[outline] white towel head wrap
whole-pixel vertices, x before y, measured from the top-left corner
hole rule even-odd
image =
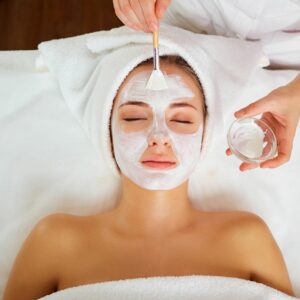
[[[119,175],[111,150],[109,124],[113,101],[120,86],[130,71],[134,69],[137,65],[153,56],[152,35],[135,31],[123,26],[109,31],[102,31],[85,35],[40,43],[38,47],[45,65],[58,81],[63,96],[71,111],[83,127],[100,154],[108,172]],[[161,24],[160,33],[160,55],[178,55],[185,59],[195,72],[201,83],[204,92],[207,108],[207,114],[202,149],[199,162],[203,159],[220,134],[225,134],[223,124],[222,106],[240,96],[244,86],[261,59],[262,52],[260,43],[242,41],[237,39],[197,34],[169,25]]]

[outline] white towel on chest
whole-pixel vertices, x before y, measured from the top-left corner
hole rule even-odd
[[[189,276],[176,276],[154,277],[121,280],[83,285],[66,289],[39,299],[42,300],[81,300],[85,299],[92,300],[187,300],[244,300],[282,300],[297,299],[263,284],[238,278],[218,276],[211,276],[191,275]]]
[[[134,31],[124,26],[108,31],[104,31],[83,36],[45,42],[41,43],[38,47],[45,64],[53,75],[58,81],[64,98],[72,112],[82,125],[103,158],[109,169],[118,176],[117,170],[110,150],[109,129],[109,119],[114,97],[119,87],[130,71],[141,62],[153,56],[152,35]],[[222,106],[224,101],[232,101],[241,95],[248,80],[256,68],[262,56],[261,47],[259,43],[241,41],[237,39],[197,34],[172,26],[163,24],[160,31],[160,55],[180,55],[193,67],[201,82],[204,90],[208,111],[208,115],[202,153],[202,159],[219,134],[218,130],[223,129],[222,118]]]

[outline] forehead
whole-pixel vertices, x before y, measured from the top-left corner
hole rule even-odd
[[[176,65],[167,64],[163,62],[161,65],[161,69],[165,76],[168,86],[168,90],[155,91],[147,90],[145,87],[153,69],[152,64],[143,65],[136,68],[129,74],[120,87],[115,100],[116,101],[115,106],[119,106],[126,101],[131,100],[137,100],[145,102],[151,101],[151,99],[159,98],[160,99],[167,99],[175,101],[181,99],[189,100],[189,102],[194,104],[200,108],[201,104],[202,94],[198,85],[192,75],[187,73],[188,72]]]

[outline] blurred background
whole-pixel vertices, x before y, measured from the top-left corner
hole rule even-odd
[[[35,49],[40,42],[48,40],[73,36],[101,30],[106,30],[123,25],[115,14],[112,0],[0,0],[0,50],[26,50]]]

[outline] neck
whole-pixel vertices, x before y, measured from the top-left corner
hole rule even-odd
[[[169,235],[184,229],[188,227],[192,222],[195,215],[195,210],[192,206],[188,198],[188,183],[187,181],[176,188],[169,190],[147,190],[138,186],[122,174],[122,183],[123,189],[117,206],[114,211],[115,226],[121,231],[131,235],[140,236],[154,236],[156,237]]]

